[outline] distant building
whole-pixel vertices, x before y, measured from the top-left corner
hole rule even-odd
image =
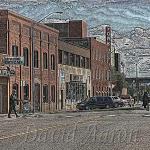
[[[4,75],[0,77],[0,96],[0,109],[0,113],[7,113],[8,110],[9,96],[14,88],[17,90],[17,95],[18,99],[23,100],[28,98],[32,110],[45,112],[46,111],[55,111],[58,106],[56,94],[57,84],[57,64],[58,42],[58,31],[47,26],[40,24],[29,19],[7,10],[0,10],[0,53],[4,54],[4,55],[13,57],[17,57],[24,56],[24,65],[10,65],[11,69],[15,70],[16,74],[9,77]],[[34,66],[34,74],[32,74],[32,61]],[[22,110],[22,102],[19,103],[20,111]],[[32,58],[32,52],[34,49],[34,61]],[[32,98],[33,95],[33,90],[34,92],[34,102]],[[5,65],[5,69],[9,65]],[[33,37],[32,34],[32,28],[33,30]],[[32,88],[34,83],[34,89]],[[33,79],[34,77],[34,81],[33,83]]]
[[[109,95],[110,93],[109,82],[110,84],[110,74],[111,62],[111,58],[110,54],[109,45],[98,41],[96,38],[92,37],[87,37],[87,25],[83,21],[77,20],[75,21],[69,21],[69,23],[48,23],[46,25],[53,27],[60,31],[60,37],[59,37],[62,41],[81,47],[85,48],[90,49],[90,58],[91,78],[91,86],[92,90],[91,94],[94,96],[95,95]],[[66,25],[67,24],[67,26],[66,28],[62,28],[62,26]],[[67,32],[69,34],[63,34]]]
[[[77,37],[81,38],[89,36],[86,34],[88,33],[87,30],[87,26],[86,22],[85,22],[82,20],[70,20],[70,21],[63,23],[46,23],[46,25],[47,25],[58,30],[59,30],[59,37]]]
[[[58,75],[59,79],[58,84],[59,106],[59,109],[61,109],[65,108],[65,106],[72,103],[74,104],[85,99],[86,98],[91,96],[91,79],[90,60],[90,51],[88,48],[84,48],[67,43],[60,40],[59,39],[58,63]]]

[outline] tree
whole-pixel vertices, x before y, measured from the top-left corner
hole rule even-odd
[[[117,71],[113,68],[112,67],[111,77],[112,83],[116,84],[115,85],[113,89],[112,88],[113,92],[113,93],[117,93],[121,94],[122,90],[122,88],[128,87],[127,86],[127,82],[125,80],[125,75],[122,73],[118,71]]]

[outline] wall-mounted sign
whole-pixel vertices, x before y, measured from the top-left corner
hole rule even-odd
[[[16,75],[15,74],[15,70],[12,70],[4,68],[0,68],[0,76],[7,77]]]
[[[10,64],[15,65],[23,65],[24,63],[24,57],[4,57],[3,59],[3,63],[6,64],[12,65]]]

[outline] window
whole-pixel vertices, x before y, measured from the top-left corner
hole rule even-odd
[[[51,56],[51,70],[55,70],[55,55],[53,53]]]
[[[38,51],[34,51],[34,67],[36,68],[40,67],[38,65]]]
[[[43,88],[43,101],[44,103],[48,103],[48,85],[44,85]]]
[[[86,58],[86,69],[89,69],[90,67],[90,65],[89,58]]]
[[[28,62],[29,61],[28,58],[28,48],[23,48],[23,52],[24,60],[24,66],[28,66],[29,65]]]
[[[76,66],[79,67],[80,67],[80,56],[78,55],[76,55]]]
[[[43,53],[43,67],[44,69],[48,69],[48,62],[47,53]]]
[[[71,66],[75,66],[75,55],[71,53],[70,54],[70,64]]]
[[[27,83],[24,87],[24,99],[30,98],[29,97],[29,85]]]
[[[68,52],[64,52],[63,59],[63,64],[65,65],[69,65],[69,53]]]
[[[18,46],[14,45],[12,45],[12,56],[18,56]]]
[[[59,64],[62,64],[62,50],[59,50],[58,54],[59,56],[58,55],[58,60]]]
[[[81,67],[85,68],[85,57],[81,57],[83,56],[79,57],[81,58]]]
[[[51,101],[54,102],[55,102],[55,86],[53,84],[51,87]]]

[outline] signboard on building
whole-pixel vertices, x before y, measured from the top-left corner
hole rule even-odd
[[[4,57],[3,60],[4,65],[5,64],[14,65],[23,65],[24,63],[24,57]]]
[[[9,68],[9,70],[5,68],[0,68],[0,76],[7,77],[15,75],[15,70],[10,70]]]

